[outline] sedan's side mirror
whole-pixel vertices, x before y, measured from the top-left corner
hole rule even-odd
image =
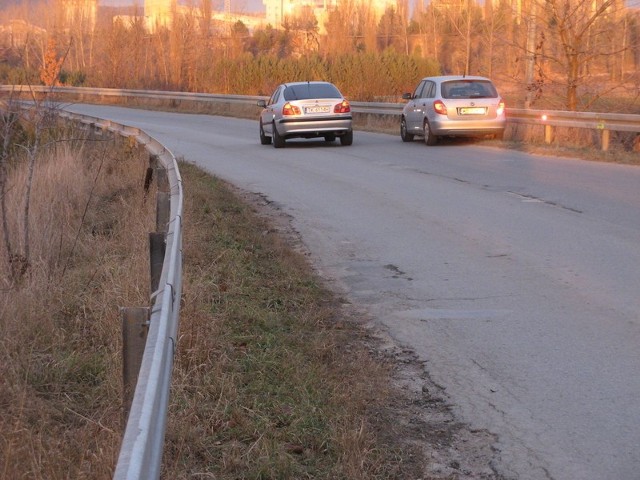
[[[266,101],[261,99],[257,101],[257,106],[263,108],[267,107],[266,106]]]
[[[411,100],[413,97],[414,96],[410,93],[405,93],[402,95],[402,99],[407,100]]]

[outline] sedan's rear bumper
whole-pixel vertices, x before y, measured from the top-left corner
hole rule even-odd
[[[334,134],[339,135],[352,130],[352,116],[337,117],[315,117],[311,118],[297,117],[284,118],[277,121],[276,127],[280,135],[284,137],[296,137],[294,136],[306,137],[321,136],[327,134]]]

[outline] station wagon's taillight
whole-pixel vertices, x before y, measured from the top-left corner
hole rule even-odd
[[[350,105],[348,101],[344,99],[341,103],[337,104],[334,108],[334,113],[346,113],[350,112]]]
[[[505,102],[501,98],[498,104],[497,113],[498,115],[502,115],[504,113],[505,109]]]
[[[433,105],[434,107],[435,112],[442,115],[446,115],[447,113],[447,109],[445,104],[440,100],[436,100]]]
[[[300,115],[301,111],[299,107],[292,104],[288,102],[283,105],[282,113],[284,116],[293,115]]]

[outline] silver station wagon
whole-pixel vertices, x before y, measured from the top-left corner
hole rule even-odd
[[[324,137],[325,141],[332,142],[338,137],[342,145],[351,145],[353,141],[352,118],[351,108],[349,103],[336,86],[328,82],[314,81],[285,83],[278,86],[268,100],[258,100],[258,106],[262,108],[259,121],[259,132],[261,144],[266,145],[273,143],[275,148],[281,148],[285,146],[285,141],[290,138],[307,138]]]
[[[402,141],[411,142],[415,136],[422,136],[427,145],[435,145],[442,136],[456,137],[458,136],[473,137],[491,136],[502,140],[506,124],[505,104],[493,83],[488,78],[476,76],[438,76],[423,78],[413,93],[404,93],[402,98],[408,101],[402,111],[400,130]]]

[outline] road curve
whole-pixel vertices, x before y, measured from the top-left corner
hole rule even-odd
[[[180,156],[248,191],[263,194],[292,217],[321,274],[330,279],[356,304],[369,311],[376,325],[419,357],[432,379],[444,389],[458,417],[473,428],[486,430],[496,435],[496,469],[504,478],[574,480],[640,479],[640,168],[533,155],[465,142],[449,142],[430,148],[420,142],[402,143],[398,136],[356,132],[351,148],[312,140],[290,141],[283,150],[259,144],[257,121],[135,110],[113,107],[74,105],[67,109],[141,127]]]

